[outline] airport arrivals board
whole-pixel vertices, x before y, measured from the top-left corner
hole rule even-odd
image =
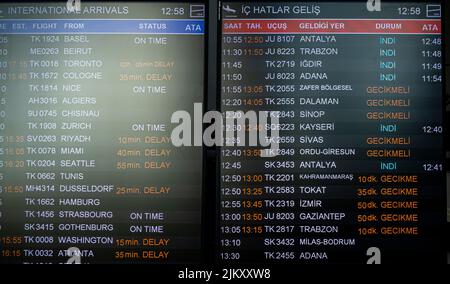
[[[445,262],[445,142],[442,1],[217,1],[217,12],[211,1],[3,1],[0,5],[0,263],[65,263],[216,264],[224,265],[338,263],[414,263]],[[254,146],[251,141],[255,132],[260,140]]]
[[[442,261],[445,257],[440,248],[444,220],[442,216],[444,194],[443,149],[442,32],[440,3],[382,1],[379,7],[374,1],[298,2],[225,2],[221,8],[220,104],[222,112],[235,111],[271,111],[270,117],[277,117],[280,123],[248,124],[245,130],[279,130],[279,136],[267,136],[280,144],[275,153],[248,147],[222,146],[219,164],[220,208],[217,258],[223,263],[390,263],[419,262],[424,259]],[[239,131],[234,127],[227,127],[224,133]],[[274,157],[261,157],[262,153],[278,155]]]
[[[82,263],[162,263],[197,262],[201,260],[202,148],[176,148],[171,143],[171,115],[175,110],[191,108],[193,103],[204,101],[204,5],[192,3],[106,2],[81,2],[81,10],[70,10],[65,1],[58,3],[1,3],[0,34],[0,180],[0,263],[64,263],[73,257],[80,257]]]

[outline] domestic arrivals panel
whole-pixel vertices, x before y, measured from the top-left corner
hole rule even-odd
[[[0,263],[65,263],[73,257],[84,263],[182,263],[199,262],[201,258],[202,157],[202,147],[172,147],[170,117],[175,110],[190,108],[193,103],[204,101],[204,5],[198,3],[150,2],[82,2],[80,7],[66,5],[66,1],[46,3],[4,2],[0,4],[0,108],[0,233]]]
[[[279,149],[251,147],[223,146],[219,154],[219,182],[220,208],[217,258],[223,263],[394,263],[429,261],[444,261],[445,257],[440,247],[444,222],[445,179],[443,169],[443,136],[442,45],[441,6],[439,2],[400,2],[382,1],[381,7],[371,6],[365,1],[306,2],[223,2],[221,9],[221,46],[220,103],[222,112],[254,110],[270,113],[268,123],[245,124],[245,131],[268,130],[267,142],[279,143]],[[241,130],[227,125],[225,133]],[[277,117],[280,122],[273,124],[269,119]],[[278,137],[269,134],[275,130],[279,131]]]

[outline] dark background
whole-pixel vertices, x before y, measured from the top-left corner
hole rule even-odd
[[[448,167],[450,159],[450,149],[449,145],[450,139],[448,122],[450,117],[450,80],[448,76],[450,73],[450,39],[449,35],[450,31],[450,21],[448,20],[450,15],[450,4],[444,0],[445,10],[445,15],[444,20],[445,26],[444,30],[445,48],[445,61],[446,69],[445,67],[446,93],[446,122],[447,126],[446,131],[446,141],[447,153],[446,152],[447,161],[446,159],[447,171],[447,218],[449,222],[447,225],[447,242],[448,258],[448,262],[450,265],[450,178],[450,171]]]
[[[448,264],[450,264],[450,162],[450,126],[449,122],[450,116],[450,78],[448,78],[450,71],[450,2],[447,0],[443,0],[444,10],[443,20],[444,26],[444,31],[443,29],[445,56],[444,54],[445,68],[444,74],[445,82],[446,99],[445,128],[445,135],[446,157],[445,168],[447,172],[447,218],[448,222],[445,236],[443,236],[447,245],[448,259]],[[217,77],[212,76],[211,74],[217,74],[217,54],[210,50],[218,50],[218,39],[213,35],[217,32],[220,35],[220,30],[218,26],[218,21],[217,17],[218,5],[219,0],[205,0],[208,6],[209,16],[207,20],[209,27],[209,33],[208,48],[209,52],[208,57],[208,74],[207,91],[208,101],[207,110],[214,110],[215,107],[219,108],[218,103],[216,100],[218,92],[217,91]],[[210,168],[206,176],[214,175],[218,174],[218,169]],[[420,0],[403,0],[403,2],[409,2],[418,1]],[[261,0],[261,2],[274,2],[274,0]],[[402,0],[384,0],[389,1],[402,2]],[[209,185],[213,187],[212,181],[208,180]],[[227,2],[235,1],[239,3],[239,0],[227,0]],[[349,1],[365,1],[363,0],[346,0]],[[209,243],[213,243],[213,239],[209,239]],[[209,220],[210,224],[214,222],[213,220]],[[315,0],[318,1],[326,1],[324,0]],[[211,151],[209,154],[214,155]],[[423,0],[425,3],[427,0]]]
[[[216,108],[217,82],[217,77],[214,75],[217,74],[217,52],[217,39],[216,35],[218,30],[218,20],[217,16],[218,8],[218,0],[205,0],[208,13],[206,23],[207,21],[208,31],[206,36],[207,44],[207,51],[208,61],[207,65],[208,71],[206,84],[207,102],[206,110],[211,110]],[[450,20],[448,20],[450,16],[450,2],[444,0],[445,14],[444,20],[445,26],[444,32],[445,46],[445,61],[447,102],[446,123],[446,131],[447,141],[446,145],[447,149],[447,158],[446,162],[447,176],[450,176],[449,166],[450,156],[450,139],[449,131],[450,97],[450,79],[447,77],[450,72],[450,54],[449,50],[450,46]],[[214,238],[214,233],[212,229],[205,233],[205,245],[208,249],[206,260],[207,263],[212,263],[214,254],[212,249],[215,245]],[[205,194],[204,198],[211,201],[215,199],[214,193],[215,181],[211,178],[205,180]],[[446,235],[448,256],[450,264],[450,221],[447,225],[447,233]],[[204,212],[214,212],[214,202],[205,202]],[[214,167],[206,168],[205,176],[215,177],[217,173]],[[205,217],[207,225],[214,225],[214,216],[208,213]],[[214,159],[215,153],[215,149],[208,149],[207,155],[209,159]],[[448,193],[447,197],[448,205],[450,202],[450,180],[447,180],[447,185]],[[148,267],[141,271],[148,271]],[[450,204],[447,211],[450,213]],[[175,278],[173,273],[170,278]],[[114,271],[108,270],[108,274]],[[145,0],[151,2],[153,0]],[[133,271],[139,270],[139,268]]]

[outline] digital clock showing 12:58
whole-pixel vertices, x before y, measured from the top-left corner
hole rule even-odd
[[[401,7],[397,9],[399,15],[410,16],[416,16],[421,14],[421,8],[419,7]]]
[[[165,7],[160,9],[163,15],[170,16],[180,16],[185,14],[185,8],[183,7]]]

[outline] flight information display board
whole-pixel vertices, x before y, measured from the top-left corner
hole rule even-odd
[[[220,210],[218,234],[218,259],[225,263],[395,263],[433,261],[445,262],[442,250],[445,204],[445,174],[443,170],[443,79],[441,9],[440,2],[410,2],[374,1],[334,1],[323,2],[223,2],[221,9],[221,111],[271,111],[270,116],[279,118],[278,124],[249,125],[245,128],[279,130],[279,136],[270,136],[270,141],[280,143],[275,157],[261,157],[268,151],[252,147],[225,146],[220,153]],[[227,125],[226,132],[240,130]]]
[[[66,7],[66,1],[47,3],[4,2],[0,4],[0,218],[0,263],[64,263],[68,261],[86,263],[172,263],[199,262],[201,258],[201,214],[203,151],[201,147],[177,148],[171,144],[171,115],[175,110],[191,108],[194,102],[202,102],[204,97],[204,5],[200,3],[150,2],[83,2],[79,6]]]

